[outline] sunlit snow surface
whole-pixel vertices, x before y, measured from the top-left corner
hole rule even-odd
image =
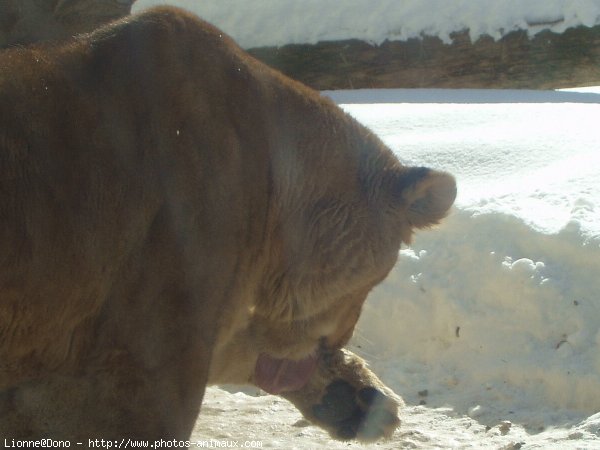
[[[530,433],[575,423],[600,410],[600,163],[600,95],[525,91],[422,90],[386,92],[397,103],[369,103],[369,97],[385,96],[385,92],[363,91],[329,93],[341,103],[354,96],[355,104],[341,104],[342,108],[377,133],[405,163],[445,169],[456,175],[459,193],[455,210],[438,230],[419,233],[412,247],[402,251],[399,262],[386,281],[376,289],[367,303],[354,342],[384,378],[410,401],[445,406],[491,426],[502,420],[516,421]],[[417,393],[427,390],[426,400]],[[405,95],[412,103],[402,102]]]
[[[375,132],[407,163],[443,168],[455,174],[460,180],[457,206],[479,212],[502,211],[521,218],[539,230],[554,233],[568,225],[581,226],[585,234],[600,236],[600,131],[600,94],[569,94],[560,92],[459,90],[396,90],[387,92],[397,103],[361,104],[344,104],[344,109]],[[377,100],[384,102],[385,91],[354,91],[327,94],[339,101],[368,102],[369,94],[374,93]],[[591,103],[570,103],[574,101]]]

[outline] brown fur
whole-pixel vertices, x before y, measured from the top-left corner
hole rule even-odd
[[[306,416],[340,438],[372,439],[390,434],[397,425],[397,401],[357,357],[341,349],[349,339],[368,292],[387,275],[396,260],[401,241],[409,242],[414,227],[426,227],[443,219],[456,194],[453,177],[426,169],[404,167],[376,137],[318,94],[256,62],[218,30],[187,13],[173,8],[160,8],[114,23],[61,47],[10,50],[0,53],[0,398],[0,435],[15,438],[49,436],[55,439],[187,438],[197,417],[206,383],[251,382],[259,353],[296,360],[319,351],[318,369],[303,389],[285,394]],[[350,415],[334,406],[349,399],[355,407]]]

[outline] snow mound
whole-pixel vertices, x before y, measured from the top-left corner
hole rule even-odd
[[[546,447],[549,442],[579,441],[593,440],[600,447],[598,423],[600,376],[600,165],[600,139],[594,121],[600,114],[597,90],[591,88],[584,94],[576,92],[540,92],[532,96],[528,91],[421,90],[407,94],[419,103],[385,103],[385,92],[339,92],[327,94],[340,102],[355,96],[364,104],[341,104],[347,112],[373,129],[405,162],[446,169],[456,175],[459,193],[454,213],[434,232],[419,232],[412,247],[402,250],[398,264],[382,285],[376,288],[365,305],[353,343],[388,384],[413,405],[424,403],[433,408],[449,407],[453,412],[492,428],[506,420],[524,429],[524,437],[538,432]],[[406,91],[389,91],[387,97],[399,102]],[[369,97],[380,99],[382,103],[369,102]],[[561,430],[559,437],[547,430]]]
[[[417,404],[422,400],[435,407],[448,406],[491,427],[501,419],[517,422],[529,430],[538,431],[579,413],[589,415],[598,411],[597,393],[600,389],[600,305],[597,295],[600,290],[600,240],[586,241],[578,231],[568,227],[556,234],[537,233],[519,219],[502,213],[476,214],[457,209],[438,230],[418,234],[411,248],[402,250],[398,264],[382,285],[376,288],[364,308],[354,343],[359,352],[369,359],[376,372],[410,403]],[[426,399],[418,394],[428,392]]]
[[[587,238],[600,237],[600,139],[596,126],[600,111],[600,95],[591,93],[540,91],[533,95],[532,91],[511,91],[420,89],[416,90],[337,91],[324,93],[339,102],[353,101],[357,103],[340,105],[350,114],[367,125],[393,149],[401,160],[412,165],[421,165],[448,170],[458,178],[458,206],[468,211],[482,213],[501,212],[520,218],[537,231],[556,233],[567,226],[578,230]]]

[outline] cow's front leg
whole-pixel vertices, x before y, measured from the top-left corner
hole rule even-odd
[[[403,405],[403,401],[380,381],[377,376],[367,368],[365,361],[348,350],[342,349],[321,356],[318,366],[310,380],[301,390],[281,394],[297,407],[307,419],[325,429],[335,438],[343,440],[354,439],[369,441],[391,436],[400,423],[398,416],[398,408]]]

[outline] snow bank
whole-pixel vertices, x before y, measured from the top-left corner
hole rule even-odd
[[[326,93],[341,102],[359,98],[363,104],[342,104],[343,109],[374,130],[405,162],[443,168],[457,175],[459,194],[455,211],[437,231],[419,233],[411,248],[402,250],[399,262],[384,283],[375,290],[364,307],[354,344],[386,382],[412,404],[423,402],[436,407],[446,406],[490,426],[509,419],[531,432],[572,423],[600,411],[600,256],[600,136],[595,125],[600,114],[600,95],[592,93],[542,92],[532,104],[528,91],[458,91],[422,90],[422,104],[369,102],[370,91]],[[388,98],[399,102],[406,91],[388,91]],[[493,96],[497,102],[504,94],[506,103],[484,103]],[[425,103],[450,97],[455,103]],[[372,92],[377,100],[385,101],[385,92]],[[590,103],[560,103],[580,99]],[[594,429],[594,439],[600,436],[600,429]]]
[[[600,390],[600,303],[598,297],[600,290],[600,240],[586,245],[578,231],[568,228],[551,235],[536,232],[515,217],[500,213],[475,215],[458,209],[436,232],[421,233],[411,248],[402,251],[399,262],[389,277],[371,296],[361,317],[355,342],[383,378],[410,403],[417,404],[422,399],[435,406],[448,406],[492,426],[504,417],[534,430],[549,425],[548,412],[567,414],[574,411],[589,415],[600,410],[597,394]],[[426,400],[417,394],[426,390],[428,394]]]
[[[531,36],[544,29],[560,33],[570,27],[584,25],[589,27],[600,23],[600,3],[595,0],[538,0],[525,2],[518,0],[496,0],[492,2],[465,0],[376,0],[257,0],[244,2],[237,0],[139,0],[134,6],[134,12],[158,4],[168,3],[186,8],[221,28],[245,48],[348,39],[355,38],[378,44],[386,40],[403,40],[424,35],[437,36],[448,43],[452,32],[468,29],[473,40],[484,33],[497,39],[514,30],[525,29]]]
[[[457,176],[459,181],[457,205],[469,211],[479,213],[500,212],[520,218],[536,230],[555,234],[565,227],[579,229],[585,238],[600,237],[600,135],[597,131],[597,121],[600,114],[600,95],[591,93],[540,91],[510,91],[421,89],[415,90],[336,91],[323,93],[338,102],[356,102],[342,105],[345,110],[372,129],[408,164],[444,168]]]

